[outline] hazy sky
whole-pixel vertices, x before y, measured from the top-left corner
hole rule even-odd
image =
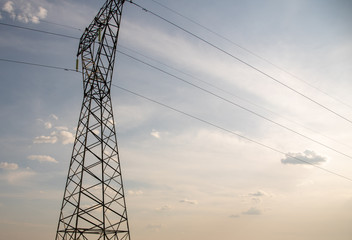
[[[198,39],[146,12],[129,3],[125,3],[120,33],[118,50],[155,66],[151,67],[118,52],[113,83],[117,85],[178,110],[179,112],[117,88],[112,87],[112,99],[127,202],[131,239],[156,240],[234,239],[251,240],[265,239],[278,240],[350,240],[352,236],[352,96],[352,2],[348,0],[247,0],[202,0],[134,0],[139,4],[197,35]],[[7,62],[2,59],[74,69],[78,40],[8,26],[0,24],[0,120],[0,239],[32,239],[41,240],[54,239],[82,98],[82,76],[77,72]],[[72,36],[79,38],[103,4],[104,0],[0,0],[0,23],[4,23]],[[203,42],[199,38],[205,39],[218,49]],[[307,162],[298,162],[295,157]]]

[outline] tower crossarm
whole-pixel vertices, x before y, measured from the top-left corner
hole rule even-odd
[[[108,25],[110,21],[110,19],[117,15],[121,15],[122,6],[125,0],[111,0],[105,2],[105,3],[91,23],[85,30],[80,39],[79,47],[78,49],[77,56],[81,55],[85,51],[91,47],[91,45],[100,40],[101,36]]]
[[[115,60],[115,57],[122,12],[123,5],[126,0],[107,0],[89,26],[87,27],[80,40],[77,55],[81,55],[84,90],[84,95],[95,95],[100,98],[108,95],[110,91],[112,77]]]

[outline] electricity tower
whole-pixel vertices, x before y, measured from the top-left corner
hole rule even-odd
[[[80,40],[77,56],[81,56],[84,94],[77,130],[72,153],[58,225],[56,236],[56,240],[130,240],[127,212],[119,158],[110,92],[119,30],[123,5],[126,0],[107,0],[92,22],[83,34]]]

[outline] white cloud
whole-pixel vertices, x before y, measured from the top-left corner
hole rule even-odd
[[[260,204],[262,201],[263,200],[259,197],[252,197],[251,200],[254,204]]]
[[[41,19],[45,19],[47,17],[47,13],[48,11],[44,8],[40,6],[39,5],[39,9],[37,10],[39,10],[37,14],[37,16]]]
[[[58,138],[55,136],[39,136],[35,138],[33,142],[36,144],[46,143],[50,143],[53,144],[57,142]]]
[[[17,19],[19,21],[24,23],[28,23],[30,22],[35,23],[39,23],[40,19],[44,19],[47,17],[47,13],[48,11],[43,6],[39,6],[38,4],[34,2],[32,3],[28,1],[21,0],[18,0],[14,1],[8,1],[3,5],[2,9],[3,11],[8,13],[13,20]]]
[[[1,12],[0,11],[0,21],[2,18]]]
[[[18,164],[5,162],[1,162],[0,165],[0,169],[13,170],[17,170],[18,168]]]
[[[34,141],[33,142],[37,144],[46,143],[48,143],[53,144],[58,142],[58,141],[65,145],[68,144],[72,144],[74,141],[74,137],[73,133],[70,132],[65,130],[59,130],[61,131],[56,131],[52,132],[50,136],[41,136],[35,137]],[[66,129],[68,128],[62,127],[58,127],[55,129]]]
[[[68,128],[63,126],[59,126],[54,128],[57,130],[62,131],[68,131]]]
[[[14,6],[13,8],[14,2],[12,1],[7,1],[3,6],[2,10],[8,13],[9,13],[10,17],[13,19],[15,19],[16,18],[16,14],[14,12]]]
[[[281,159],[281,163],[286,164],[292,164],[299,165],[297,164],[306,165],[314,165],[323,163],[327,161],[326,157],[321,156],[316,154],[314,151],[308,150],[306,150],[302,153],[288,153],[284,159]],[[299,159],[303,161],[301,161],[297,160]]]
[[[35,175],[36,175],[36,173],[29,169],[24,169],[26,170],[11,171],[6,174],[2,176],[1,175],[1,180],[4,180],[11,184],[18,184],[25,181],[26,180],[31,177]]]
[[[160,231],[160,229],[164,226],[161,224],[150,224],[146,226],[148,227],[146,228],[154,230],[155,231]]]
[[[43,143],[48,143],[53,144],[59,142],[65,145],[70,144],[74,142],[74,134],[68,131],[68,128],[64,126],[54,126],[54,124],[50,121],[45,121],[41,119],[37,119],[40,123],[44,124],[45,129],[50,129],[54,128],[56,130],[52,132],[51,132],[50,136],[46,136],[44,135],[36,137],[35,136],[34,143],[40,144]],[[48,117],[55,121],[59,119],[56,115],[52,114]]]
[[[64,145],[73,143],[74,141],[74,136],[71,132],[65,131],[60,131],[57,135],[60,140]]]
[[[34,160],[41,162],[45,162],[58,163],[58,161],[52,157],[47,155],[31,155],[27,157],[29,158],[27,159]]]
[[[55,120],[58,120],[59,119],[55,114],[52,114],[49,116]]]
[[[244,212],[242,212],[243,214],[248,215],[261,215],[262,213],[260,209],[253,207],[251,207],[251,208]]]
[[[160,139],[161,135],[160,137],[160,132],[159,132],[155,130],[154,130],[149,134],[152,136],[158,139]]]
[[[267,197],[272,197],[273,195],[268,193],[261,190],[258,190],[258,191],[247,193],[249,194],[240,195],[244,200],[246,203],[250,203],[256,205],[258,205],[262,203],[264,198]]]
[[[268,194],[263,191],[259,190],[259,191],[247,194],[249,195],[247,196],[256,197],[268,196]]]
[[[228,217],[232,218],[239,218],[241,216],[238,214],[233,214]]]
[[[143,191],[139,190],[137,191],[129,190],[128,193],[130,195],[143,195]]]
[[[165,205],[159,208],[156,208],[157,211],[166,211],[174,209],[173,208],[173,207],[169,205]]]
[[[51,129],[52,127],[52,123],[50,122],[45,122],[44,125],[46,129]]]
[[[196,200],[183,199],[178,202],[190,204],[193,205],[197,205],[198,203],[198,201]]]

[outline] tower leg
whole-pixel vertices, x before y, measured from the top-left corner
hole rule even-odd
[[[78,53],[82,58],[82,65],[84,96],[72,153],[59,219],[56,236],[56,240],[130,240],[130,236],[122,177],[116,135],[110,91],[122,10],[124,0],[107,0],[97,15],[81,37]]]

